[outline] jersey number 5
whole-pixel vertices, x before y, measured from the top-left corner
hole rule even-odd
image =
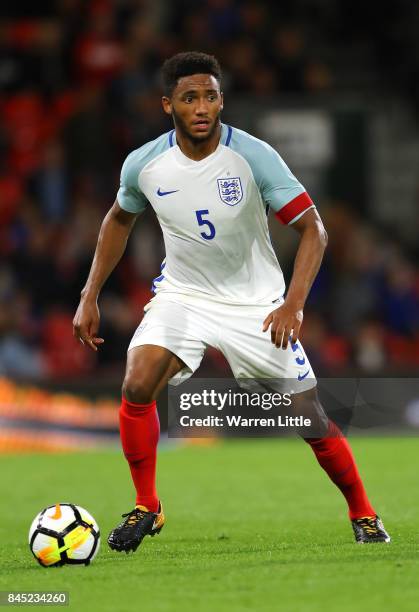
[[[205,210],[199,210],[195,211],[199,227],[200,226],[207,226],[209,233],[204,232],[200,232],[201,237],[207,240],[211,240],[216,236],[216,231],[214,225],[208,220],[203,219],[203,216],[209,214],[209,210],[203,209]]]

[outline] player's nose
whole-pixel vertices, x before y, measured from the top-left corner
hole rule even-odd
[[[199,100],[195,109],[196,114],[200,116],[209,114],[208,113],[208,106],[205,99],[204,98]]]

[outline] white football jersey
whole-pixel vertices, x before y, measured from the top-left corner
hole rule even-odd
[[[304,188],[293,175],[279,155],[271,146],[241,130],[222,124],[220,143],[214,152],[198,162],[186,157],[177,144],[174,129],[129,154],[123,166],[117,199],[121,208],[132,213],[141,213],[149,204],[153,207],[162,229],[166,254],[160,274],[153,282],[153,291],[205,297],[209,299],[239,304],[268,304],[283,297],[285,289],[284,278],[270,240],[267,219],[268,206],[272,208],[283,223],[292,223],[314,205]]]

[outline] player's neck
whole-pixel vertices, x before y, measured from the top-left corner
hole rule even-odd
[[[215,151],[220,141],[221,135],[221,123],[219,123],[211,136],[206,140],[202,142],[192,140],[189,136],[178,129],[176,129],[176,140],[178,145],[185,156],[195,161],[199,161],[207,157]]]

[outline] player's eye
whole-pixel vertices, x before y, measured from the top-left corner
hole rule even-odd
[[[184,100],[185,102],[190,104],[193,100],[193,97],[192,96],[188,96],[184,98]]]
[[[216,101],[217,97],[216,95],[212,94],[208,96],[209,101],[212,102]]]

